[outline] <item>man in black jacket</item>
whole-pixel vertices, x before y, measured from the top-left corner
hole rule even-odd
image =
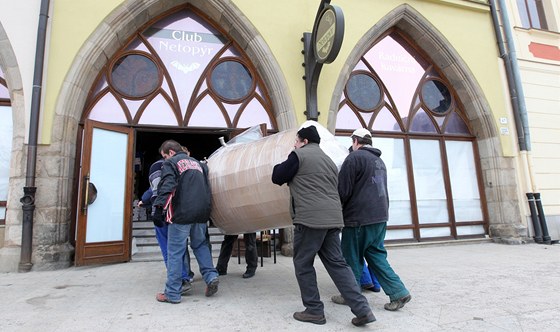
[[[158,186],[158,195],[153,204],[155,211],[153,217],[154,223],[158,224],[164,221],[170,224],[168,228],[168,255],[167,280],[164,293],[158,293],[156,299],[161,302],[177,303],[181,302],[181,271],[183,264],[183,257],[187,248],[187,238],[190,237],[190,245],[199,264],[200,272],[207,285],[205,296],[213,296],[218,290],[218,274],[213,265],[212,258],[206,234],[211,205],[211,194],[207,176],[207,166],[192,158],[184,152],[181,145],[175,141],[169,140],[163,143],[159,151],[165,161],[162,166],[162,173],[160,182]]]
[[[338,176],[338,190],[342,204],[344,223],[344,227],[342,231],[342,251],[347,262],[351,267],[357,281],[359,282],[363,268],[364,257],[377,278],[382,289],[390,297],[390,303],[385,304],[384,309],[391,311],[395,311],[401,308],[411,299],[411,295],[398,276],[393,270],[387,260],[387,253],[383,245],[388,218],[389,200],[387,185],[387,172],[385,164],[380,157],[381,151],[372,147],[372,136],[369,130],[361,128],[354,131],[352,135],[352,151],[345,159]],[[340,295],[332,296],[332,301],[339,304],[345,304],[345,299]]]

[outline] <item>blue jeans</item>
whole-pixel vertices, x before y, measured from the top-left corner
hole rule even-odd
[[[164,227],[155,227],[155,233],[157,241],[161,251],[166,268],[167,268],[167,253],[168,231],[168,224],[166,223]],[[184,263],[182,270],[182,280],[192,281],[192,277],[190,267],[190,259],[189,250],[185,250]],[[188,239],[187,244],[188,246]]]
[[[364,266],[362,274],[360,280],[360,285],[364,288],[368,288],[372,287],[380,289],[380,285],[374,273],[372,268],[371,268],[366,264],[364,262]]]
[[[167,274],[167,280],[165,290],[165,294],[170,301],[180,301],[181,297],[182,276],[181,271],[184,264],[183,257],[187,248],[187,238],[190,238],[190,245],[197,260],[203,280],[208,284],[219,276],[213,265],[212,258],[206,235],[207,229],[206,223],[184,224],[177,224],[175,223],[168,226],[168,236],[167,251],[168,255]]]

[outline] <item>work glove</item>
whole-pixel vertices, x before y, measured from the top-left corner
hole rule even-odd
[[[164,227],[165,223],[165,214],[163,209],[161,206],[157,206],[152,216],[152,220],[154,224],[154,226],[159,227]]]

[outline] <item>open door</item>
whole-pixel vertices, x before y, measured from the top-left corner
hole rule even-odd
[[[85,124],[83,150],[81,164],[79,198],[78,203],[75,260],[76,266],[92,264],[130,261],[132,191],[133,129],[87,120]]]

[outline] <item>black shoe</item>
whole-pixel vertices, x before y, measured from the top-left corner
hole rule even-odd
[[[316,315],[310,314],[305,311],[300,311],[302,312],[295,312],[293,315],[294,319],[304,322],[309,322],[315,324],[322,325],[326,323],[326,320],[324,315]]]
[[[217,271],[220,276],[228,275],[227,274],[227,270],[216,268]]]
[[[407,303],[411,300],[411,295],[409,294],[403,297],[385,304],[384,307],[385,310],[391,311],[395,311],[403,307]]]
[[[372,322],[376,321],[376,319],[373,313],[370,311],[367,315],[356,317],[351,320],[352,324],[356,326],[362,326]]]
[[[250,278],[254,276],[255,275],[255,271],[252,271],[248,270],[241,276],[244,278]]]

